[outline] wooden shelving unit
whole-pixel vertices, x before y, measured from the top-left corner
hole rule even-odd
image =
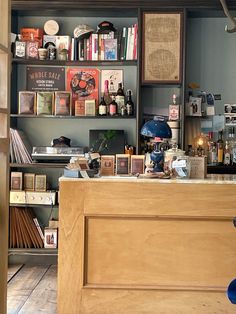
[[[9,110],[10,78],[10,56],[11,58],[9,38],[10,28],[10,2],[7,0],[0,0],[0,30],[1,28],[0,37],[0,90],[1,88],[0,97],[0,169],[0,244],[0,292],[1,290],[0,299],[0,313],[5,314],[6,310],[7,282],[8,256],[8,221],[9,213],[8,209],[9,203],[9,162],[8,158],[9,150],[9,116],[10,108]]]
[[[45,119],[84,119],[134,119],[137,117],[131,116],[122,116],[116,115],[118,116],[101,116],[95,115],[97,116],[71,116],[47,115],[36,115],[18,114],[12,114],[9,116],[16,118],[26,118]]]
[[[15,163],[10,163],[10,168],[63,168],[65,167],[67,163],[31,163],[27,164]]]

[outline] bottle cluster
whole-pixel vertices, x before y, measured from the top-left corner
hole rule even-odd
[[[107,116],[105,115],[114,116],[118,116],[116,115],[125,116],[133,116],[134,114],[134,104],[132,98],[132,92],[131,90],[127,90],[126,95],[125,95],[122,83],[119,83],[117,92],[114,94],[110,94],[109,91],[109,84],[108,80],[105,80],[104,85],[104,92],[98,107],[98,114],[101,116]]]

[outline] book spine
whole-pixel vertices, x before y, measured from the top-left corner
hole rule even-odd
[[[42,240],[44,241],[44,236],[42,230],[40,226],[37,218],[33,218],[34,223],[37,229]]]
[[[138,26],[136,23],[134,26],[134,44],[133,55],[133,59],[136,60],[137,60],[137,48],[138,32]]]

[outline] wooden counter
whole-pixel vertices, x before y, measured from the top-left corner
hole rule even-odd
[[[207,180],[171,180],[119,179],[115,178],[105,179],[60,179],[60,215],[58,294],[58,314],[157,314],[161,313],[168,314],[236,313],[236,305],[232,305],[226,295],[227,286],[236,275],[236,231],[231,220],[236,214],[236,183],[231,176],[214,176]]]

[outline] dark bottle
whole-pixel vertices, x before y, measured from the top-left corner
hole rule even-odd
[[[217,142],[217,161],[219,164],[223,164],[223,154],[224,148],[223,135],[223,131],[219,131],[219,138]]]
[[[103,116],[107,115],[107,107],[106,103],[104,99],[104,96],[101,97],[101,102],[99,103],[98,112],[99,115]]]
[[[110,115],[112,116],[117,114],[117,104],[115,100],[115,96],[112,96],[112,100],[109,105],[109,115]]]
[[[127,100],[126,105],[127,115],[130,116],[134,115],[134,104],[132,100],[132,92],[133,91],[129,90],[127,92]]]
[[[121,108],[124,107],[125,103],[125,96],[124,91],[122,87],[122,83],[119,83],[118,85],[118,89],[117,91],[115,100],[116,100],[118,108],[117,107],[118,113],[119,114],[121,114],[121,110],[122,112]]]

